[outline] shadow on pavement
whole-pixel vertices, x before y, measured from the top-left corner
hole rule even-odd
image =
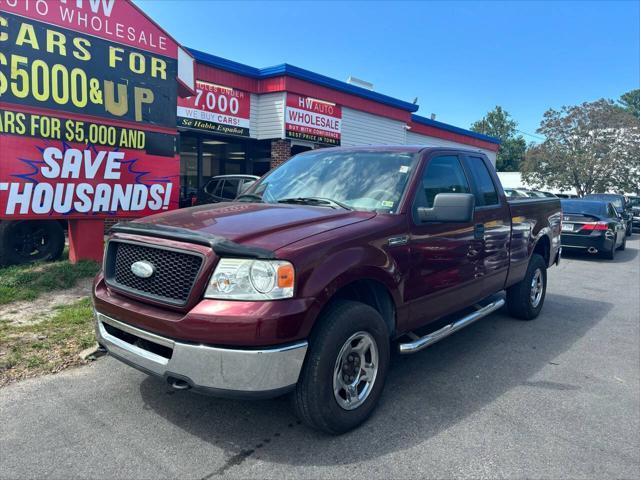
[[[456,424],[512,389],[519,387],[559,390],[580,390],[580,386],[530,379],[540,370],[557,362],[557,357],[568,349],[611,310],[614,304],[548,293],[542,316],[531,322],[515,321],[502,312],[491,316],[463,330],[422,352],[409,356],[395,356],[380,405],[373,417],[358,430],[339,437],[331,437],[311,430],[299,424],[293,413],[289,397],[266,401],[243,401],[225,400],[202,396],[193,393],[170,391],[160,380],[149,378],[140,383],[140,391],[146,406],[181,429],[229,452],[228,463],[211,474],[220,474],[251,456],[276,463],[298,465],[350,464],[412,447]]]

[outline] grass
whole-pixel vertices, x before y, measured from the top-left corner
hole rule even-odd
[[[76,285],[79,279],[95,276],[100,267],[98,263],[90,261],[81,261],[76,264],[71,264],[68,259],[52,262],[13,266],[0,268],[0,305],[20,300],[33,300],[43,293],[54,290],[70,288]]]
[[[39,323],[24,325],[17,325],[4,321],[0,321],[0,387],[14,381],[46,373],[55,373],[65,368],[85,363],[78,355],[81,351],[95,344],[94,326],[91,301],[87,298],[70,305],[56,307],[53,316]]]

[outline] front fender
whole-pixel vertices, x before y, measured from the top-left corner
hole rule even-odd
[[[324,308],[341,288],[357,281],[369,280],[376,282],[384,287],[390,295],[398,315],[398,322],[400,322],[402,298],[402,275],[400,269],[395,260],[384,251],[371,246],[353,246],[348,248],[337,250],[323,256],[322,262],[308,268],[302,275],[300,286],[299,295],[304,298],[311,298],[315,300],[309,314],[308,324],[311,328]]]

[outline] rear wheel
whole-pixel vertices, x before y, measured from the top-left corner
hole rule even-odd
[[[23,264],[38,261],[47,261],[59,259],[64,248],[65,240],[64,231],[59,222],[50,220],[20,220],[16,221],[0,221],[0,265],[8,265]]]
[[[612,260],[615,258],[616,247],[615,244],[615,238],[612,242],[612,245],[609,251],[604,251],[603,256],[605,259]],[[626,242],[626,238],[625,236],[625,240]]]
[[[623,237],[623,241],[622,243],[618,248],[618,250],[623,251],[625,250],[626,246],[626,241],[627,241],[626,237],[627,236]]]
[[[310,338],[310,346],[294,396],[294,405],[298,417],[308,425],[331,434],[340,434],[355,428],[367,419],[375,408],[382,392],[389,364],[390,342],[387,326],[379,313],[368,305],[350,301],[340,301],[332,305],[319,320],[319,327]]]
[[[626,236],[631,236],[633,231],[633,227],[632,222],[628,222],[627,225],[626,232]]]
[[[534,320],[539,314],[543,305],[546,293],[547,268],[543,257],[538,254],[533,254],[530,260],[528,268],[522,281],[507,289],[507,307],[511,316],[524,320]]]

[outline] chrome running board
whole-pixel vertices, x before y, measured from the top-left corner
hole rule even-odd
[[[477,311],[469,314],[456,321],[422,337],[419,337],[413,333],[408,334],[413,340],[399,345],[399,350],[401,354],[408,354],[417,352],[447,337],[457,331],[490,314],[502,307],[506,303],[502,297],[482,307],[476,305]]]

